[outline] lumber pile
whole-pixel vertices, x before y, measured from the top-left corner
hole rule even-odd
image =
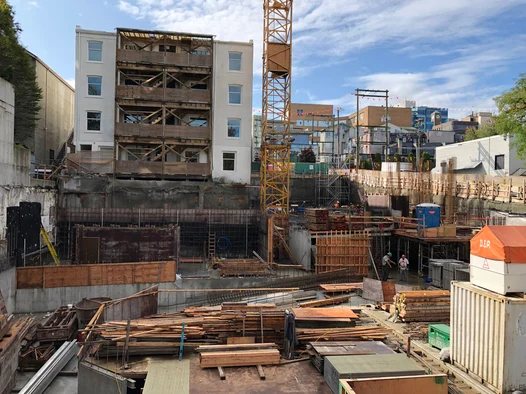
[[[406,291],[397,293],[394,299],[395,306],[399,317],[405,322],[442,322],[449,321],[450,315],[450,292],[442,290],[424,290],[420,291]]]
[[[350,283],[328,284],[322,284],[319,286],[321,290],[325,291],[327,293],[338,293],[351,292],[356,290],[357,289],[363,289],[363,282],[358,282],[360,283]]]
[[[349,216],[346,218],[348,218],[350,226],[350,230],[364,230],[365,228],[365,219],[367,219],[363,216]]]
[[[329,218],[329,229],[332,230],[338,230],[342,231],[349,230],[349,223],[345,215],[330,215]]]
[[[349,327],[341,328],[323,328],[303,329],[297,328],[296,331],[298,341],[338,341],[342,340],[347,341],[378,340],[385,340],[388,334],[390,334],[391,330],[377,325],[372,325],[370,326]]]
[[[185,346],[199,346],[207,343],[218,344],[226,344],[229,338],[251,337],[251,341],[258,343],[265,342],[272,342],[279,343],[283,340],[284,320],[284,311],[272,304],[225,303],[221,306],[205,307],[192,307],[176,313],[159,314],[130,321],[129,350],[129,355],[168,354],[176,354],[181,337],[182,325],[184,321]],[[122,353],[122,347],[126,340],[127,321],[110,321],[103,323],[97,324],[91,329],[93,334],[104,342],[97,351],[102,355],[113,355]]]
[[[305,302],[299,304],[300,307],[305,308],[313,308],[332,305],[335,305],[347,302],[350,298],[350,294],[349,296],[333,297],[325,299]]]
[[[313,231],[325,231],[329,230],[329,213],[327,209],[317,208],[309,208],[305,210],[306,222],[306,226],[308,230]]]
[[[16,382],[16,372],[18,365],[18,357],[20,349],[20,345],[21,339],[25,337],[34,324],[33,318],[29,317],[24,317],[13,323],[13,319],[8,317],[2,317],[4,327],[2,337],[0,337],[0,393],[10,393]],[[5,327],[8,327],[6,331]]]
[[[225,367],[242,366],[250,366],[280,364],[280,354],[275,343],[260,343],[258,344],[245,344],[223,345],[207,345],[196,348],[196,350],[200,355],[200,364],[201,368]]]
[[[269,268],[268,264],[261,263],[258,259],[246,259],[240,260],[222,259],[220,260],[216,260],[214,267],[220,269],[221,276],[264,276],[270,274]]]
[[[404,328],[403,333],[411,336],[411,339],[414,339],[427,341],[428,339],[428,332],[429,324],[425,323],[408,323],[406,327]]]

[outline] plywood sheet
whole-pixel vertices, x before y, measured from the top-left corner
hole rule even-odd
[[[352,319],[358,319],[358,316],[349,308],[292,308],[293,313],[294,313],[297,320],[306,320],[329,319],[339,319],[343,318]]]
[[[367,278],[363,278],[363,298],[367,300],[379,302],[384,302],[384,296],[383,291],[382,282],[374,279]]]
[[[423,393],[430,394],[447,394],[448,390],[447,375],[426,375],[424,376],[396,377],[360,379],[346,380],[342,381],[342,393],[369,394],[378,394],[376,393],[389,394]]]
[[[17,268],[16,273],[17,285],[17,289],[38,288],[44,288],[43,271],[42,267],[27,267],[25,268]]]
[[[330,231],[316,237],[316,273],[328,272],[345,269],[358,278],[366,277],[368,275],[369,259],[369,248],[370,242],[369,235],[364,232],[359,232],[349,233],[342,231]]]
[[[51,288],[69,286],[88,286],[88,276],[89,268],[86,266],[64,266],[62,267],[44,267],[44,288]]]
[[[143,390],[143,394],[173,394],[171,393],[189,394],[190,366],[190,360],[186,359],[180,361],[176,359],[169,360],[155,360],[149,365],[148,372]]]

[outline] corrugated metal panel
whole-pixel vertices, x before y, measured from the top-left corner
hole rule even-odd
[[[451,292],[451,357],[455,365],[459,366],[482,379],[498,393],[506,393],[526,388],[526,376],[524,376],[524,359],[526,352],[526,299],[507,297],[482,289],[467,282],[453,282]]]

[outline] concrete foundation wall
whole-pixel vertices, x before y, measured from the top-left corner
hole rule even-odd
[[[255,205],[259,198],[259,189],[241,186],[237,187],[226,184],[202,183],[182,181],[151,181],[129,180],[114,180],[104,177],[96,177],[90,178],[77,176],[67,179],[60,180],[59,185],[60,195],[59,206],[63,208],[89,208],[93,209],[108,208],[137,208],[162,209],[166,208],[179,209],[246,209]]]
[[[13,313],[15,310],[16,284],[16,268],[10,268],[0,273],[0,289],[5,303],[7,308],[8,313]]]
[[[311,242],[311,238],[307,230],[295,228],[291,228],[289,232],[289,246],[293,254],[300,264],[305,268],[311,270],[311,248],[312,250]]]

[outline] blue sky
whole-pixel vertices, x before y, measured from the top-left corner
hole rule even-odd
[[[449,116],[460,117],[470,112],[494,108],[493,97],[512,86],[519,73],[526,71],[526,0],[367,0],[294,0],[293,57],[294,61],[292,98],[294,102],[331,104],[342,107],[342,114],[351,113],[356,107],[355,88],[389,89],[392,105],[404,98],[416,100],[418,104],[451,108]],[[75,26],[80,25],[85,29],[112,31],[117,27],[128,27],[214,34],[221,40],[254,40],[254,108],[261,108],[262,0],[7,0],[14,6],[17,20],[23,29],[22,42],[31,51],[41,58],[66,80],[74,80],[74,52]],[[382,105],[379,101],[363,100],[361,105]]]

